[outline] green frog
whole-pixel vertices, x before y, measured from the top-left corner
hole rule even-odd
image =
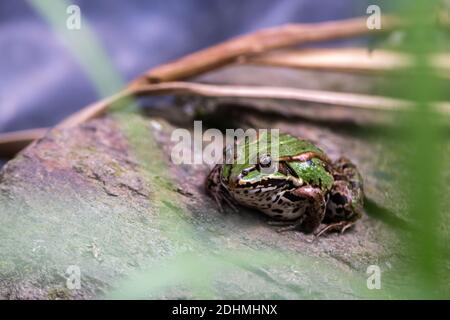
[[[218,204],[219,210],[223,211],[222,205],[226,204],[235,210],[240,205],[261,211],[272,218],[271,224],[285,226],[278,231],[298,230],[318,236],[333,230],[343,232],[353,225],[362,215],[364,194],[362,178],[355,165],[346,158],[342,157],[333,163],[324,152],[311,142],[286,134],[280,134],[278,140],[278,151],[275,157],[267,152],[258,152],[256,161],[250,161],[250,156],[240,163],[227,163],[215,165],[206,180],[206,190]],[[253,142],[245,142],[244,149],[248,151],[250,143],[258,143],[258,138]],[[264,169],[275,165],[277,169],[269,171]]]

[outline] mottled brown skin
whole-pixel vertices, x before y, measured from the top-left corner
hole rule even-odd
[[[328,226],[321,230],[316,234],[319,236],[324,233],[329,231],[336,230],[342,233],[356,222],[362,215],[364,202],[363,183],[362,177],[354,164],[349,159],[342,157],[333,163],[333,173],[334,181],[333,186],[330,192],[326,210],[324,218],[322,222]],[[351,201],[354,199],[358,199],[358,201]]]
[[[307,185],[296,187],[291,186],[283,193],[283,197],[295,201],[299,204],[298,210],[303,211],[299,218],[293,221],[287,221],[279,220],[270,222],[271,225],[279,225],[285,226],[278,231],[299,230],[308,233],[314,232],[316,236],[333,231],[338,231],[343,232],[353,225],[362,215],[363,207],[363,185],[362,178],[356,167],[351,161],[343,157],[334,162],[329,164],[334,180],[333,185],[329,193],[324,195],[320,188]],[[218,206],[219,210],[223,212],[222,203],[225,203],[236,212],[239,204],[223,183],[221,171],[223,165],[216,165],[210,173],[206,181],[206,187],[207,191],[215,200]],[[298,156],[299,161],[303,161],[310,157],[310,155]],[[280,161],[280,170],[285,171],[283,161]],[[319,228],[321,224],[326,224],[322,229]],[[281,217],[274,216],[277,219]],[[289,161],[293,161],[290,157]]]

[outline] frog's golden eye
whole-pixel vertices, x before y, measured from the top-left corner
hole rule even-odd
[[[271,166],[272,162],[270,155],[262,155],[259,160],[259,163],[262,168],[267,168]]]

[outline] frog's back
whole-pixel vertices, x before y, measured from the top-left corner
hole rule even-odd
[[[289,134],[281,133],[278,138],[278,150],[279,158],[290,156],[291,157],[309,152],[313,153],[320,157],[322,156],[325,157],[325,153],[319,148],[311,142],[307,140],[300,139]],[[258,139],[252,142],[245,144],[245,163],[248,164],[250,160],[254,160],[254,156],[257,155],[270,154],[273,158],[274,151],[271,147],[271,136],[265,133],[258,137]],[[251,153],[256,151],[256,154]]]
[[[303,140],[295,137],[288,134],[280,134],[279,139],[279,157],[293,156],[308,152],[315,152],[313,153],[324,155],[324,153],[321,149],[316,146],[311,142],[307,140]]]

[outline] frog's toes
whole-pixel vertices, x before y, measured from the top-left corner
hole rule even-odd
[[[342,234],[348,229],[354,225],[356,223],[353,221],[341,221],[335,223],[329,224],[314,233],[315,238],[317,238],[325,234],[327,234],[334,231],[340,232],[340,234]]]

